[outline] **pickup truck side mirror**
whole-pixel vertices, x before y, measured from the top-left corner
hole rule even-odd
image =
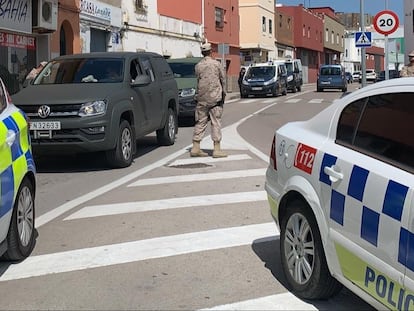
[[[139,75],[131,82],[131,86],[140,86],[147,85],[151,83],[151,79],[150,76],[146,75]]]

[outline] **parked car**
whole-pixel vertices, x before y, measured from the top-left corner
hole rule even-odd
[[[389,79],[399,78],[400,77],[399,72],[398,70],[389,70]],[[381,71],[378,75],[376,81],[377,82],[379,82],[385,80],[385,71]]]
[[[295,93],[298,91],[300,92],[303,84],[303,77],[302,64],[300,59],[289,59],[289,58],[285,60],[285,63],[287,71],[287,89]]]
[[[288,287],[295,295],[307,299],[326,299],[338,293],[343,285],[377,309],[411,309],[414,290],[414,265],[413,261],[414,239],[414,140],[412,134],[414,130],[414,78],[389,80],[364,87],[343,97],[309,120],[289,123],[276,130],[273,139],[265,182],[271,213],[280,231],[280,245],[281,267],[285,274]]]
[[[352,74],[353,80],[355,81],[359,81],[359,80],[361,77],[361,71],[354,71]]]
[[[246,72],[242,81],[242,92],[241,97],[247,97],[250,95],[270,95],[275,96],[287,94],[287,71],[284,59],[279,61],[271,61],[267,63],[260,63],[254,64],[248,67]]]
[[[173,72],[175,80],[177,81],[179,96],[179,118],[184,118],[188,117],[194,119],[195,115],[196,102],[195,98],[197,87],[197,78],[195,72],[195,66],[203,57],[190,57],[188,58],[167,59],[167,63],[168,62]]]
[[[348,84],[353,83],[353,77],[351,73],[349,72],[345,72],[346,79]]]
[[[4,260],[19,261],[29,256],[33,249],[35,244],[35,191],[36,187],[35,174],[35,164],[32,156],[30,140],[27,120],[25,115],[22,111],[12,104],[11,99],[3,81],[0,78],[0,255]]]
[[[158,142],[163,145],[174,145],[178,128],[178,89],[171,68],[161,55],[148,52],[97,52],[91,53],[61,56],[49,62],[28,87],[13,96],[14,103],[31,118],[30,131],[34,151],[40,153],[56,153],[104,151],[110,165],[114,167],[128,167],[132,162],[136,147],[136,139],[156,131]]]
[[[347,81],[345,76],[345,72],[344,68],[340,65],[335,65],[330,64],[326,65],[322,65],[319,69],[317,80],[317,92],[321,92],[325,89],[339,89],[343,92],[347,92]]]
[[[366,81],[369,82],[376,82],[377,78],[377,75],[375,70],[373,69],[366,69]],[[361,84],[362,80],[362,76],[360,76],[359,81]]]

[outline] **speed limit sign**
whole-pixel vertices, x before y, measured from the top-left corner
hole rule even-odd
[[[396,31],[399,26],[399,20],[397,14],[392,11],[388,10],[384,10],[375,15],[373,23],[374,25],[375,30],[379,33],[384,35],[388,35],[391,34]]]

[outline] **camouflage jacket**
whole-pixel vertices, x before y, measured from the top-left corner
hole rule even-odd
[[[195,67],[195,71],[197,78],[197,98],[196,98],[198,102],[205,102],[211,104],[215,104],[222,100],[223,96],[225,96],[225,81],[224,72],[221,65],[218,61],[214,59],[209,56],[205,56]]]
[[[414,75],[414,65],[407,65],[402,68],[400,73],[400,77],[413,77]]]

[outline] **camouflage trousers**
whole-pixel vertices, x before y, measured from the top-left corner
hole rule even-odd
[[[210,120],[211,126],[211,137],[214,142],[220,142],[222,138],[221,129],[221,119],[223,112],[223,106],[217,105],[212,107],[212,105],[208,103],[204,102],[199,102],[196,107],[195,114],[195,119],[196,123],[194,128],[193,137],[193,141],[201,141],[205,133],[207,126]]]

